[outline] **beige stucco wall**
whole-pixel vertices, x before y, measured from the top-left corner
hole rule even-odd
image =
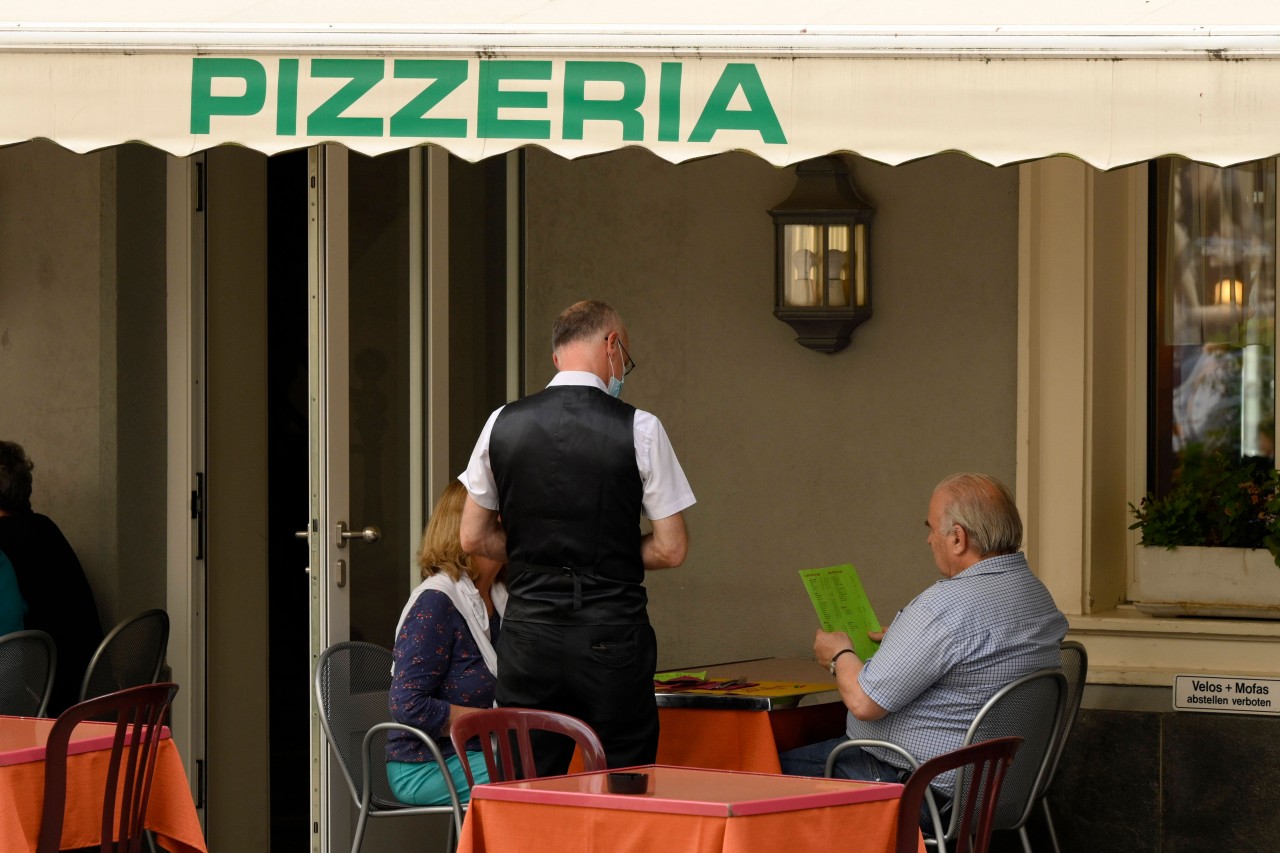
[[[114,468],[114,384],[101,370],[103,358],[111,358],[114,343],[110,328],[114,315],[114,277],[103,279],[102,267],[110,251],[105,244],[99,207],[104,168],[102,155],[76,156],[47,143],[29,143],[0,151],[0,282],[0,400],[0,436],[21,443],[34,463],[32,507],[56,520],[77,551],[99,599],[109,595],[114,585],[114,529],[101,509],[108,503]]]
[[[931,485],[954,469],[981,469],[1012,481],[1014,471],[1018,172],[989,167],[952,154],[892,168],[856,160],[854,180],[878,210],[871,239],[875,314],[842,353],[821,356],[794,343],[792,330],[772,317],[773,237],[767,210],[790,192],[794,176],[746,155],[727,155],[676,166],[634,150],[570,162],[530,149],[527,162],[528,385],[539,388],[551,374],[547,338],[554,313],[572,300],[592,295],[615,303],[627,319],[640,368],[628,381],[625,398],[663,418],[700,501],[688,514],[694,544],[686,567],[650,579],[665,666],[758,655],[807,654],[814,618],[796,574],[799,569],[850,561],[858,567],[883,620],[934,577],[921,525]],[[147,357],[164,328],[151,320],[160,303],[147,293],[163,229],[144,202],[156,190],[137,188],[160,164],[131,149],[76,156],[44,142],[0,150],[0,197],[18,202],[0,205],[0,395],[0,434],[23,442],[37,462],[36,505],[61,523],[84,560],[108,624],[162,591],[163,567],[138,520],[149,516],[139,490],[164,480],[154,414],[165,410],[158,360]],[[131,194],[129,223],[115,216],[120,192]],[[118,557],[128,536],[130,560]]]
[[[104,627],[145,608],[164,605],[164,320],[162,155],[137,145],[79,156],[46,142],[32,142],[0,149],[0,401],[0,437],[21,443],[35,464],[32,507],[56,520],[77,552],[95,593]],[[128,218],[116,215],[127,206]]]
[[[104,315],[113,312],[110,285],[100,281],[104,249],[98,210],[102,172],[101,155],[77,156],[47,143],[31,143],[0,150],[0,400],[0,436],[21,443],[35,464],[32,506],[56,520],[77,550],[98,589],[104,582],[103,547],[111,533],[103,527],[100,509],[105,500],[104,469],[108,438],[102,434],[105,423],[113,419],[112,402],[100,376]]]
[[[992,168],[957,155],[939,156],[893,168],[855,160],[853,180],[876,209],[871,248],[875,316],[855,331],[849,349],[829,356],[795,344],[792,329],[772,317],[773,233],[767,210],[788,195],[795,178],[747,155],[726,155],[681,165],[669,165],[642,151],[622,151],[571,163],[532,149],[527,160],[527,283],[529,388],[540,388],[550,376],[549,331],[556,312],[577,298],[600,298],[615,304],[627,323],[638,368],[627,380],[623,398],[661,417],[700,502],[686,513],[693,543],[685,567],[650,576],[651,615],[660,639],[661,667],[776,655],[809,655],[815,621],[797,570],[851,561],[858,568],[882,622],[937,576],[924,541],[924,516],[933,484],[956,469],[983,470],[1013,483],[1016,427],[1017,170]]]

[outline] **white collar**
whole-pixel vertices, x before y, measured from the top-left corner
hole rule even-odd
[[[604,382],[595,374],[586,371],[562,370],[552,377],[547,387],[568,386],[593,386],[602,391],[607,393],[607,388]]]

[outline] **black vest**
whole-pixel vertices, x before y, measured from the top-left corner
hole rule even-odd
[[[500,516],[507,538],[509,600],[504,619],[555,624],[645,624],[647,617],[639,528],[643,489],[636,463],[633,427],[635,408],[591,386],[555,386],[505,406],[495,421],[489,441],[490,462],[497,486]]]

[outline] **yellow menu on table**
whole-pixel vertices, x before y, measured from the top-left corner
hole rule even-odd
[[[848,634],[859,658],[865,661],[878,649],[879,644],[869,638],[868,631],[881,631],[880,624],[871,606],[859,577],[852,563],[828,567],[803,570],[799,572],[819,619],[820,624],[825,631],[842,631]]]

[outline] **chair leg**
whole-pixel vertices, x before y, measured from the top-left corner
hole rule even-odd
[[[1032,853],[1029,837],[1025,824],[1021,827],[1019,827],[1018,831],[1023,847],[1024,853]]]
[[[449,835],[450,843],[447,849],[450,853],[455,853],[460,843],[460,835],[463,824],[455,824],[452,816],[450,816],[449,825]],[[469,802],[462,803],[462,818],[464,822],[469,806]]]
[[[1061,853],[1053,822],[1052,816],[1047,797],[1040,799],[1045,821],[1054,853]]]
[[[363,836],[367,822],[368,816],[368,807],[367,802],[360,811],[353,840],[352,853],[359,853],[362,843]]]

